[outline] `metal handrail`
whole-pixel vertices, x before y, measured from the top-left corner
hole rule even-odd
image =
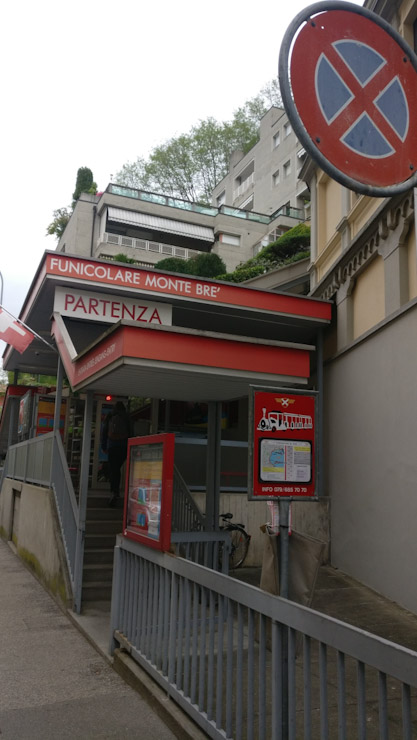
[[[203,530],[205,523],[205,517],[195,502],[184,480],[176,466],[174,466],[173,496],[172,515],[172,530],[179,532],[190,532]]]
[[[76,551],[77,532],[79,524],[79,509],[67,463],[65,452],[60,434],[57,431],[54,435],[54,446],[51,469],[51,487],[54,492],[66,556],[72,588],[74,589],[74,582]]]

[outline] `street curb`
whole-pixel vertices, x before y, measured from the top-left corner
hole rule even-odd
[[[114,651],[113,660],[113,668],[123,679],[129,685],[141,695],[179,740],[204,740],[208,737],[175,703],[126,652],[118,648]]]

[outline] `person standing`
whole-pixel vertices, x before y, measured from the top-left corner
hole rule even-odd
[[[103,450],[108,456],[108,470],[111,492],[111,496],[109,502],[109,507],[116,507],[120,494],[121,468],[127,457],[127,441],[130,435],[130,419],[124,404],[118,400],[106,418],[103,427],[101,446]]]

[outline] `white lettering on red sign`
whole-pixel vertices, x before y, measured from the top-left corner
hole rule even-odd
[[[125,319],[140,323],[166,325],[172,325],[172,310],[170,305],[144,301],[138,301],[128,297],[116,297],[106,294],[92,293],[57,287],[55,294],[54,310],[62,315],[79,319],[80,318],[107,323],[113,323]]]
[[[91,358],[77,369],[77,377],[80,378],[88,372],[95,368],[95,366],[103,362],[115,352],[116,348],[116,344],[112,343],[107,347]]]
[[[76,277],[132,287],[140,287],[147,290],[154,290],[159,292],[210,299],[217,299],[222,288],[220,286],[193,280],[188,280],[182,277],[173,277],[136,270],[129,270],[108,265],[104,265],[66,258],[54,257],[49,257],[49,269],[55,274],[60,274],[72,277]]]

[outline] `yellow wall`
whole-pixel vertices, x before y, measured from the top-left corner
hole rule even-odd
[[[375,325],[385,317],[384,270],[384,262],[382,258],[378,256],[370,264],[364,272],[359,275],[356,281],[352,295],[353,307],[353,338],[355,339]]]
[[[373,198],[366,196],[361,196],[355,201],[349,214],[349,220],[351,228],[351,238],[353,239],[371,218],[384,199],[380,198]]]
[[[327,175],[321,174],[318,179],[317,197],[318,197],[317,211],[318,215],[318,253],[320,254],[334,235],[336,228],[342,217],[341,206],[341,186],[336,182],[327,177]]]
[[[409,300],[411,300],[417,296],[417,272],[416,239],[415,222],[407,239],[408,263],[409,291]]]
[[[399,12],[400,24],[398,29],[400,33],[405,39],[408,44],[413,48],[414,44],[413,31],[413,23],[417,16],[417,9],[415,0],[405,0],[401,5]]]

